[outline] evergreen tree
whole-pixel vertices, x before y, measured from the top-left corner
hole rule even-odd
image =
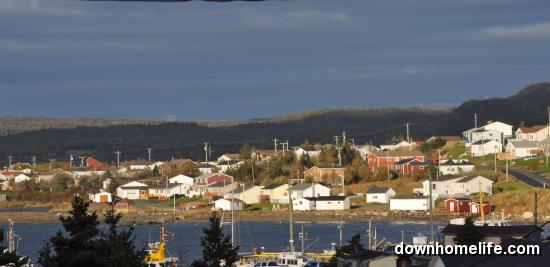
[[[96,239],[100,233],[97,227],[99,223],[95,212],[88,214],[88,209],[89,203],[83,201],[80,197],[75,197],[72,202],[72,209],[69,216],[59,218],[62,224],[69,236],[65,237],[61,231],[60,231],[46,243],[40,252],[39,263],[46,267],[54,266],[67,267],[101,266],[98,260],[100,256],[97,252]],[[53,255],[51,250],[52,246],[55,253]]]
[[[231,236],[225,236],[221,224],[221,218],[215,211],[209,216],[210,227],[202,229],[205,235],[201,240],[201,245],[203,248],[203,256],[201,260],[197,260],[192,263],[191,267],[207,267],[232,266],[237,260],[239,246],[234,247],[231,243]]]
[[[18,256],[16,252],[9,252],[7,248],[2,245],[3,239],[4,241],[4,236],[3,229],[0,229],[0,266],[13,266],[17,267],[22,266],[28,263],[28,258],[24,257]],[[11,264],[13,265],[8,265]]]
[[[479,232],[474,224],[472,217],[467,217],[465,220],[465,224],[459,227],[455,237],[454,240],[456,244],[463,245],[475,245],[482,240],[483,237]]]
[[[104,266],[120,267],[143,266],[146,255],[146,251],[143,249],[137,249],[134,243],[135,238],[134,235],[134,228],[133,226],[120,230],[118,226],[119,222],[122,217],[122,213],[116,213],[115,208],[115,203],[110,203],[108,211],[104,213],[104,222],[108,227],[108,231],[101,234],[102,235],[102,239],[98,241],[103,256],[100,263]]]
[[[130,227],[126,229],[119,230],[118,224],[122,216],[120,213],[116,213],[114,203],[110,205],[109,210],[104,214],[105,218],[104,221],[108,228],[107,232],[101,232],[97,227],[99,223],[98,218],[95,212],[88,213],[89,202],[84,202],[80,197],[74,197],[72,204],[72,209],[69,216],[59,218],[63,226],[69,237],[65,237],[61,231],[45,243],[40,252],[39,263],[45,267],[85,267],[89,266],[100,267],[119,267],[142,266],[146,255],[144,249],[136,249],[134,242],[134,228]]]

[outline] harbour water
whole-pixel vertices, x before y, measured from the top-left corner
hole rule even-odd
[[[254,248],[263,248],[267,251],[281,251],[288,248],[288,223],[284,221],[256,222],[236,222],[234,227],[235,231],[235,243],[241,246],[241,251],[249,252]],[[189,263],[194,259],[201,257],[200,239],[203,235],[202,230],[208,223],[181,223],[179,224],[166,224],[166,230],[175,235],[168,243],[168,250],[175,256],[180,257],[184,255],[185,262]],[[307,235],[306,245],[309,251],[320,251],[331,248],[331,243],[338,245],[340,237],[338,228],[339,222],[299,222],[295,223],[295,237],[297,249],[301,249],[301,242],[297,236],[302,227]],[[42,223],[32,224],[15,224],[15,231],[23,237],[19,244],[19,254],[30,256],[33,262],[37,261],[39,251],[45,242],[58,231],[63,229],[60,224],[46,224]],[[373,221],[372,226],[376,231],[378,241],[383,238],[391,242],[400,242],[403,234],[406,242],[410,242],[413,236],[417,236],[419,233],[428,236],[430,232],[430,224],[423,222],[405,222]],[[363,244],[367,244],[367,237],[368,221],[350,221],[344,223],[343,237],[344,243],[355,234],[361,233]],[[159,225],[141,225],[136,227],[136,245],[145,246],[149,240],[154,241],[159,239]],[[231,227],[230,223],[224,223],[223,228],[230,235]],[[434,225],[434,230],[437,239],[438,226],[444,225],[439,223]],[[2,225],[2,229],[7,229],[7,225]]]

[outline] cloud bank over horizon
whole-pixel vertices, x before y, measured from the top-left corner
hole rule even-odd
[[[64,117],[113,117],[162,119],[165,114],[173,114],[183,120],[232,120],[269,117],[321,108],[413,106],[438,108],[455,106],[466,100],[511,95],[528,84],[550,80],[550,20],[548,16],[550,5],[547,1],[475,1],[445,2],[433,0],[416,3],[403,0],[376,2],[353,0],[233,1],[222,3],[207,1],[172,2],[168,1],[99,1],[3,0],[0,4],[0,95],[3,100],[3,115],[22,115]]]

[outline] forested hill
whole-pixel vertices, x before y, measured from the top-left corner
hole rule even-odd
[[[307,139],[311,142],[329,142],[334,135],[339,135],[344,131],[358,143],[363,144],[367,141],[374,143],[385,142],[393,137],[405,135],[405,124],[410,122],[411,136],[415,139],[422,139],[434,135],[460,135],[463,130],[474,127],[474,113],[478,113],[478,120],[480,125],[489,120],[499,120],[517,126],[523,121],[528,125],[547,123],[546,107],[550,104],[550,83],[541,83],[528,86],[515,95],[510,97],[468,101],[453,109],[445,110],[405,109],[390,108],[378,109],[348,109],[315,111],[256,121],[219,123],[183,122],[168,123],[142,120],[138,121],[120,120],[116,124],[107,120],[81,126],[82,122],[63,123],[63,119],[56,119],[54,123],[66,126],[35,126],[37,130],[19,128],[18,133],[10,134],[0,137],[0,162],[5,164],[8,155],[13,155],[16,161],[28,161],[33,154],[41,161],[47,161],[50,157],[65,161],[69,154],[92,155],[103,161],[113,162],[115,150],[121,150],[123,159],[133,159],[146,156],[146,147],[153,147],[155,159],[166,159],[172,157],[189,157],[195,159],[203,159],[202,142],[210,142],[215,155],[236,151],[244,143],[258,147],[269,148],[273,146],[272,139],[289,140],[291,145],[296,145]],[[6,123],[8,119],[2,119],[2,124]],[[9,128],[10,124],[2,127]]]

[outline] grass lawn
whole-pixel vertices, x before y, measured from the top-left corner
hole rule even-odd
[[[512,182],[501,182],[494,185],[493,192],[496,193],[506,192],[511,191],[527,189],[531,188],[532,187],[520,181],[514,181]]]
[[[183,197],[179,197],[181,198],[176,198],[176,205],[178,205],[182,203],[193,202],[207,202],[207,200],[201,198],[195,197],[196,198]],[[173,198],[169,199],[158,202],[159,204],[167,206],[172,206],[174,202]]]
[[[448,157],[451,158],[458,158],[463,154],[466,152],[466,148],[464,144],[456,144],[455,146],[448,151]]]
[[[524,159],[517,160],[513,166],[513,168],[525,169],[526,170],[540,172],[550,172],[550,165],[545,164],[546,159],[545,155],[540,157],[532,158],[533,159],[522,160]]]
[[[246,205],[245,210],[251,211],[264,210],[270,211],[272,209],[273,205],[274,204],[249,204],[251,205]]]

